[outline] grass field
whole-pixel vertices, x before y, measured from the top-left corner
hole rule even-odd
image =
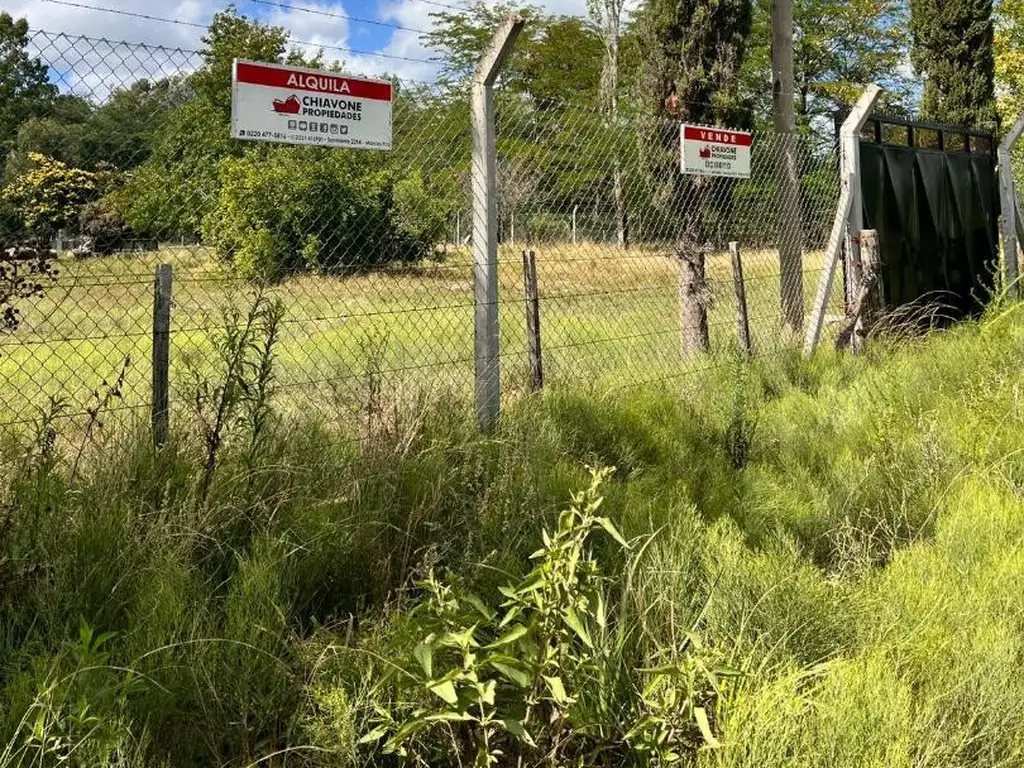
[[[897,345],[878,340],[859,358],[824,351],[807,362],[793,349],[746,364],[712,366],[696,388],[651,384],[613,393],[586,381],[511,400],[496,433],[484,437],[443,392],[354,445],[334,429],[331,401],[266,422],[258,409],[231,421],[212,463],[197,430],[178,428],[165,448],[153,450],[145,426],[79,446],[58,430],[7,438],[0,445],[0,766],[281,766],[495,765],[558,768],[566,765],[847,768],[1010,768],[1024,763],[1024,310],[994,306],[982,320]],[[587,466],[616,468],[592,494]],[[504,629],[497,622],[511,603],[521,611]]]
[[[166,247],[158,252],[83,260],[63,259],[60,277],[43,298],[24,305],[22,329],[0,340],[0,423],[25,420],[51,396],[66,398],[71,412],[82,412],[103,380],[112,381],[130,356],[122,407],[144,406],[149,400],[153,269],[160,262],[172,263],[175,271],[172,349],[172,405],[186,399],[195,374],[206,376],[214,358],[212,339],[222,325],[222,309],[247,304],[250,287],[232,278],[203,247]],[[441,388],[469,393],[473,374],[473,310],[471,261],[467,249],[450,250],[443,261],[404,270],[340,278],[308,276],[290,279],[273,289],[287,307],[277,354],[281,399],[303,409],[310,399],[358,400],[369,369],[383,378],[386,391],[413,393]],[[552,381],[600,380],[609,386],[677,376],[708,366],[707,359],[681,363],[679,351],[677,264],[662,251],[636,248],[626,253],[600,244],[537,246],[546,375]],[[503,245],[500,255],[502,365],[506,392],[522,391],[526,378],[526,347],[520,250]],[[777,256],[770,251],[746,253],[746,285],[755,345],[764,353],[780,348]],[[714,353],[735,348],[735,307],[729,254],[715,253],[706,265],[715,300],[710,319]],[[816,289],[821,253],[805,256],[807,307]]]

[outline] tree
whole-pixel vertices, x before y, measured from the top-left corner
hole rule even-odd
[[[641,89],[648,106],[658,113],[693,122],[746,123],[748,111],[741,97],[739,73],[751,24],[751,0],[649,0],[639,13],[637,23],[644,56],[644,75]]]
[[[80,169],[69,167],[65,164],[42,155],[33,153],[29,156],[31,166],[26,173],[5,187],[0,196],[13,206],[25,230],[33,234],[50,234],[76,220],[81,207],[97,197],[103,185],[97,175]]]
[[[103,120],[116,119],[130,107],[136,107],[144,114],[169,100],[172,109],[159,113],[159,128],[151,137],[145,136],[147,159],[135,172],[125,188],[117,194],[117,203],[130,227],[138,233],[158,237],[199,233],[204,218],[216,201],[220,183],[219,164],[225,157],[242,155],[244,143],[230,139],[231,71],[233,59],[241,58],[279,63],[286,59],[287,33],[283,30],[239,15],[231,8],[214,16],[208,31],[204,36],[203,65],[187,81],[195,96],[180,104],[182,90],[173,84],[157,87],[152,99],[149,90],[141,86],[135,91],[117,95],[103,116]],[[137,144],[129,144],[124,158],[131,163],[143,151]],[[133,121],[136,128],[141,129],[140,121]]]
[[[1000,0],[996,16],[994,44],[996,82],[998,98],[998,111],[1004,127],[1009,127],[1014,123],[1024,108],[1024,0]]]
[[[504,67],[499,81],[501,91],[506,94],[527,94],[542,108],[557,108],[569,102],[597,101],[600,84],[603,47],[599,30],[582,18],[546,15],[535,7],[504,3],[491,7],[479,1],[462,12],[440,12],[431,14],[435,21],[432,31],[422,36],[425,46],[441,53],[439,82],[449,87],[460,86],[469,81],[483,52],[501,23],[510,14],[517,13],[528,21]]]
[[[612,126],[617,126],[618,120],[619,90],[620,42],[625,0],[588,0],[588,11],[601,30],[604,47],[604,57],[601,72],[601,89],[600,98],[602,110]],[[619,246],[624,249],[629,246],[628,217],[621,165],[616,155],[613,172],[613,192],[615,201],[617,238]]]
[[[279,64],[283,59],[288,45],[288,34],[283,28],[265,24],[238,14],[232,5],[226,10],[215,14],[203,39],[203,66],[189,78],[189,82],[197,95],[219,110],[227,120],[230,115],[232,65],[235,57]]]
[[[921,112],[923,117],[953,124],[978,128],[995,128],[996,120],[994,79],[995,75],[993,0],[911,0],[910,29],[912,37],[911,57],[915,70],[924,80]]]
[[[867,83],[878,82],[885,85],[887,93],[901,98],[908,85],[899,73],[906,51],[904,0],[793,0],[794,59],[794,94],[797,128],[803,132],[814,129],[817,122],[831,132],[831,121],[826,119],[837,109],[853,103]],[[743,88],[758,114],[766,117],[771,111],[772,0],[755,0],[749,47],[744,63]]]
[[[40,59],[31,57],[26,50],[30,44],[27,19],[14,20],[8,12],[0,12],[0,160],[4,159],[22,123],[30,117],[44,115],[57,97],[57,89],[49,80],[47,67]]]
[[[500,83],[508,85],[521,77],[528,52],[544,28],[547,18],[538,7],[505,2],[490,6],[481,0],[477,0],[464,11],[430,13],[433,23],[432,30],[420,37],[426,47],[440,53],[438,82],[450,86],[465,84],[471,77],[480,58],[502,21],[510,14],[517,13],[528,22],[506,62]]]
[[[714,199],[718,205],[729,205],[731,187],[727,180],[683,176],[678,169],[679,122],[737,125],[747,124],[750,114],[742,100],[739,75],[751,22],[750,0],[649,0],[638,14],[638,29],[644,57],[640,94],[646,112],[651,115],[654,138],[648,153],[656,160],[652,172],[657,198],[665,201],[660,210],[678,244],[677,255],[680,261],[680,297],[683,353],[687,356],[709,348],[707,317],[708,294],[704,281],[705,270],[703,246],[707,228],[702,220],[706,198]]]
[[[544,20],[538,36],[527,45],[521,65],[523,89],[531,95],[538,106],[556,108],[571,102],[597,103],[601,81],[603,45],[597,30],[584,19],[573,17],[555,17]]]

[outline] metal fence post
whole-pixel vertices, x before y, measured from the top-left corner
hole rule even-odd
[[[172,292],[172,264],[159,264],[156,270],[154,286],[152,341],[152,374],[151,419],[154,444],[159,447],[167,442],[169,435],[169,371],[170,327]]]
[[[859,173],[860,169],[859,136],[881,92],[881,88],[873,84],[866,89],[844,122],[840,131],[841,193],[810,319],[805,336],[804,355],[811,355],[820,337],[837,264],[842,246],[844,228],[846,236],[847,257],[851,262],[859,260],[859,236],[863,220],[863,205],[861,195]],[[851,270],[847,270],[848,279],[852,279]]]
[[[500,389],[497,249],[497,201],[495,125],[493,86],[525,22],[519,15],[512,14],[501,24],[477,65],[471,90],[471,113],[473,144],[472,180],[473,184],[473,231],[475,374],[475,405],[478,425],[482,432],[490,431],[496,423],[500,412]]]
[[[1024,130],[1024,113],[1022,113],[1000,144],[997,150],[1003,249],[1003,271],[1008,291],[1020,298],[1022,292],[1018,280],[1019,275],[1017,250],[1018,242],[1016,215],[1017,205],[1012,170],[1012,152],[1014,147]]]

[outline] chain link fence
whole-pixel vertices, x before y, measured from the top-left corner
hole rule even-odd
[[[30,236],[57,252],[56,273],[15,301],[19,313],[0,338],[0,424],[22,424],[56,401],[65,415],[85,415],[101,406],[145,418],[150,404],[154,273],[159,264],[173,265],[170,347],[171,414],[182,414],[224,366],[225,334],[243,325],[256,293],[281,301],[274,349],[276,402],[282,410],[360,421],[370,411],[441,394],[470,406],[474,382],[471,142],[468,95],[455,89],[394,80],[393,150],[377,152],[249,143],[229,139],[230,78],[198,52],[35,32],[31,43],[58,88],[51,116],[25,119],[5,155],[0,221],[5,248]],[[608,389],[690,376],[731,359],[738,349],[736,288],[729,243],[740,246],[753,352],[764,356],[799,343],[799,333],[784,322],[779,247],[791,253],[790,310],[810,311],[839,194],[838,158],[832,138],[755,134],[750,179],[698,178],[679,174],[679,125],[623,113],[615,120],[585,105],[533,100],[499,90],[497,97],[500,346],[503,396],[511,399],[532,387],[524,297],[523,250],[535,253],[541,346],[546,386],[586,383]],[[695,301],[706,313],[706,333],[695,349],[686,338],[687,310]],[[780,157],[790,158],[795,199],[786,200]],[[829,313],[842,313],[841,281],[837,279]]]

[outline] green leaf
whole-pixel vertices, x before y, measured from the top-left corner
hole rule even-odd
[[[603,517],[599,517],[594,519],[609,535],[625,549],[630,547],[624,538],[610,519]]]
[[[565,510],[560,513],[558,524],[559,534],[568,534],[572,529],[574,518],[574,514],[572,510]]]
[[[428,685],[428,689],[447,703],[454,706],[458,701],[458,696],[454,684],[450,681],[447,680]]]
[[[484,704],[487,704],[493,706],[495,702],[496,688],[497,684],[497,680],[489,680],[479,687],[480,699]]]
[[[474,625],[465,629],[461,632],[449,632],[445,634],[439,639],[438,644],[447,647],[454,647],[464,650],[470,647],[475,647],[476,643],[474,634],[478,625]]]
[[[465,596],[465,598],[468,603],[480,613],[483,617],[489,621],[493,618],[493,611],[477,596],[471,593]]]
[[[518,606],[511,607],[499,624],[499,628],[503,628],[519,617],[522,612],[522,608]]]
[[[377,742],[387,734],[388,730],[387,726],[378,726],[360,738],[357,743],[361,745]]]
[[[720,743],[711,731],[710,724],[707,716],[706,711],[703,707],[695,707],[694,710],[695,719],[707,745],[711,748],[716,748],[720,746]]]
[[[607,624],[605,605],[602,593],[598,590],[595,596],[596,607],[595,608],[595,618],[599,627],[602,629],[606,628]]]
[[[594,644],[582,622],[575,608],[568,608],[563,614],[567,625],[572,629],[588,648],[593,648]]]
[[[564,687],[564,685],[560,677],[554,676],[552,677],[544,676],[544,680],[547,682],[549,690],[553,699],[559,704],[563,705],[569,703],[569,698]]]
[[[458,712],[448,711],[429,715],[423,718],[426,722],[467,722],[472,721],[476,719],[467,712]]]
[[[512,718],[506,718],[501,721],[502,725],[506,731],[530,746],[535,746],[535,742],[520,721]]]
[[[425,641],[418,644],[414,650],[414,655],[423,670],[424,674],[428,677],[432,677],[432,659],[433,645]]]
[[[485,647],[487,649],[499,648],[512,643],[526,635],[528,631],[527,628],[520,624],[514,624],[508,631],[496,640]]]
[[[508,656],[495,656],[487,659],[487,663],[495,669],[508,680],[521,688],[529,688],[532,682],[532,678],[528,666],[519,660]]]

